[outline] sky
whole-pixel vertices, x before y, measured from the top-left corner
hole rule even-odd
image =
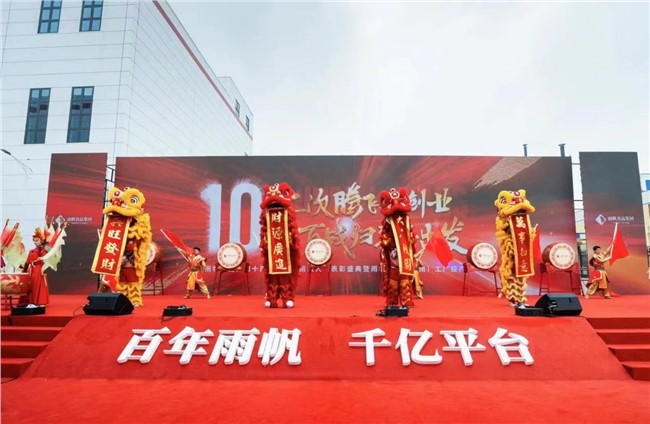
[[[254,114],[253,155],[522,155],[524,142],[531,156],[559,156],[559,143],[566,143],[566,153],[576,159],[579,151],[637,151],[641,173],[650,173],[649,89],[650,11],[648,3],[592,3],[560,2],[513,3],[263,3],[170,1],[170,5],[217,76],[231,76]]]

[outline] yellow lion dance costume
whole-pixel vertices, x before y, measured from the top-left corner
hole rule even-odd
[[[525,189],[517,191],[501,191],[497,199],[494,203],[498,212],[496,219],[496,235],[501,251],[500,275],[502,284],[502,293],[513,306],[521,306],[526,304],[526,283],[528,278],[534,274],[533,251],[533,242],[536,232],[531,228],[528,214],[536,210],[527,199]]]
[[[144,281],[147,258],[153,238],[149,214],[144,212],[144,207],[146,200],[142,192],[135,188],[127,188],[121,190],[113,186],[109,191],[109,205],[103,211],[103,215],[116,214],[132,218],[128,233],[127,251],[121,262],[121,268],[116,285],[117,292],[124,294],[134,306],[142,306],[142,286]],[[128,273],[126,267],[134,268]]]

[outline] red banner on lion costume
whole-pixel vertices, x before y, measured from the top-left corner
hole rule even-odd
[[[414,275],[417,270],[417,261],[414,254],[415,246],[415,240],[410,221],[409,214],[411,206],[407,188],[392,188],[387,191],[382,191],[379,196],[380,210],[384,217],[382,223],[380,236],[382,253],[381,258],[383,267],[386,271],[383,276],[382,290],[386,298],[386,306],[413,306],[412,293],[412,287]]]
[[[280,299],[284,307],[289,308],[293,307],[299,269],[299,242],[297,221],[295,212],[292,206],[293,189],[287,183],[283,182],[264,187],[260,218],[261,231],[260,246],[264,263],[266,290],[266,296],[265,307],[277,308]]]

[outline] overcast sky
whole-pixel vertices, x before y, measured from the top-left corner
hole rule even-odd
[[[231,75],[254,114],[254,155],[327,155],[402,154],[425,155],[522,155],[525,142],[530,155],[559,155],[558,143],[566,143],[567,154],[576,156],[579,151],[638,151],[641,172],[650,172],[649,125],[649,3],[236,3],[169,1],[178,16],[217,76]]]

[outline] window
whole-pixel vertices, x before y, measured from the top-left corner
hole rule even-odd
[[[237,116],[239,119],[240,115],[240,102],[239,104],[238,100],[235,100],[236,104],[235,102],[235,109],[237,113]]]
[[[79,32],[94,31],[99,31],[101,26],[101,19],[102,15],[103,1],[99,0],[91,1],[84,0],[83,2],[81,18]]]
[[[93,97],[94,87],[73,87],[72,93],[67,141],[68,143],[85,142],[89,142],[89,138],[92,110]]]
[[[38,89],[31,89],[30,94],[27,115],[24,143],[27,144],[41,144],[45,143],[45,139],[47,123],[50,95],[50,88],[40,88]]]
[[[40,15],[38,33],[57,33],[58,31],[61,11],[61,7],[62,1],[41,1],[41,11]]]
[[[247,131],[251,132],[250,131],[250,120],[248,116],[246,116],[246,120],[245,123]]]

